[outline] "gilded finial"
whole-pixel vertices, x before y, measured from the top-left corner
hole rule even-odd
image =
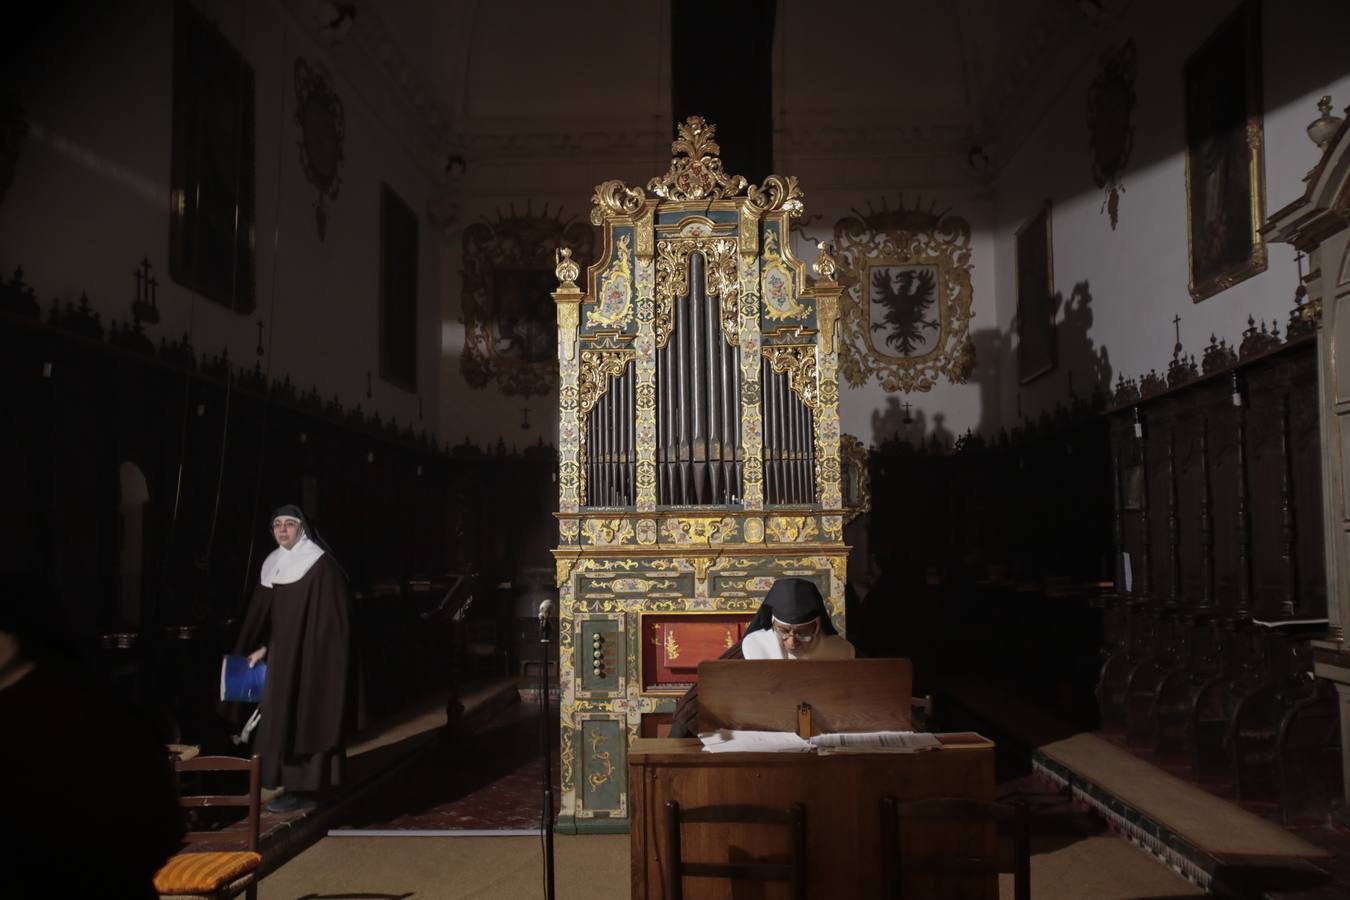
[[[572,250],[566,246],[555,249],[555,258],[556,266],[555,273],[561,289],[576,288],[576,279],[579,275],[579,267],[576,262],[572,260]]]
[[[837,263],[834,257],[835,250],[831,242],[821,241],[818,244],[818,255],[813,264],[813,270],[824,279],[833,280],[837,270]]]
[[[713,200],[733,196],[745,189],[747,182],[743,176],[728,176],[719,157],[720,149],[713,137],[717,128],[698,116],[691,116],[677,127],[678,137],[672,144],[673,159],[667,175],[649,181],[647,189],[659,197],[669,200]]]

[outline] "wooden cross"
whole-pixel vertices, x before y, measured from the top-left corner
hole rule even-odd
[[[531,427],[528,418],[529,409],[526,405],[522,410],[523,417],[521,426],[522,430],[527,430]]]
[[[1180,352],[1182,348],[1179,331],[1179,324],[1181,320],[1179,314],[1173,318],[1176,337],[1176,342],[1174,346],[1174,355]]]
[[[901,404],[904,415],[903,418],[903,424],[911,424],[913,420],[910,414],[911,405],[907,402],[902,404]]]

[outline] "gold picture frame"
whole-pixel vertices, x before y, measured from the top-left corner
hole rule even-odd
[[[1260,3],[1248,0],[1226,19],[1185,62],[1183,72],[1185,115],[1185,174],[1187,221],[1188,286],[1193,302],[1200,302],[1267,269],[1267,247],[1259,230],[1265,218],[1265,199]]]

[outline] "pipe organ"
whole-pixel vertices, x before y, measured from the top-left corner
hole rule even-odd
[[[670,170],[641,189],[611,180],[595,188],[591,220],[602,229],[603,249],[583,277],[568,248],[558,249],[556,301],[559,367],[559,545],[555,552],[560,600],[560,830],[624,830],[627,826],[626,750],[632,738],[664,734],[675,701],[697,677],[697,663],[732,647],[775,578],[791,575],[818,581],[837,627],[843,632],[846,547],[842,541],[836,327],[840,293],[831,248],[822,244],[811,269],[792,255],[789,226],[804,208],[795,177],[769,176],[760,186],[724,172],[712,126],[696,116],[679,126]]]

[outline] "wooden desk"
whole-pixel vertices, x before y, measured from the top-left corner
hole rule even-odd
[[[913,754],[707,753],[692,739],[637,739],[629,750],[632,899],[664,900],[662,850],[664,802],[674,799],[684,807],[737,803],[784,807],[799,801],[806,805],[809,893],[812,898],[880,898],[882,881],[879,802],[885,794],[903,800],[942,796],[994,799],[994,750],[987,746],[974,749],[947,748]],[[784,855],[787,845],[780,828],[686,825],[681,838],[686,861],[725,862],[735,857]],[[904,857],[936,854],[969,855],[975,841],[992,851],[993,827],[934,822],[905,831]],[[997,879],[973,876],[964,884],[943,883],[941,897],[955,900],[997,900]],[[685,898],[727,897],[727,886],[708,879],[689,878],[684,881]],[[916,880],[906,884],[906,897],[935,897],[931,885]],[[764,898],[787,896],[785,885],[765,885]]]

